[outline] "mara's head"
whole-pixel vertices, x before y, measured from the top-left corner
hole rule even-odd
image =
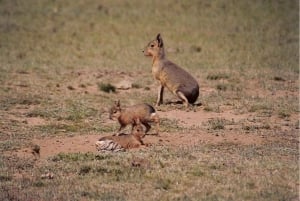
[[[150,41],[146,47],[144,48],[143,52],[145,56],[160,57],[164,56],[164,46],[162,38],[160,34],[158,34],[154,40]]]
[[[140,123],[140,119],[136,119],[135,121],[134,119],[132,130],[132,134],[137,137],[140,138],[144,138],[146,134],[143,127],[141,121]]]
[[[109,119],[118,118],[120,115],[121,111],[120,100],[117,101],[116,100],[111,108],[110,107],[109,114]]]

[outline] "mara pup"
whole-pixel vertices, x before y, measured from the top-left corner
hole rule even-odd
[[[113,151],[111,152],[125,151],[125,149],[136,148],[137,148],[144,144],[142,140],[145,136],[145,131],[144,133],[143,127],[139,119],[137,119],[134,123],[133,128],[131,134],[121,134],[118,136],[106,136],[99,139],[96,143],[96,147],[98,151]]]
[[[191,104],[195,103],[199,95],[199,86],[195,78],[186,71],[177,65],[168,60],[165,55],[164,46],[162,38],[160,34],[158,34],[155,40],[150,41],[143,51],[144,55],[152,57],[152,73],[154,77],[159,83],[158,95],[157,99],[156,106],[158,106],[163,103],[163,93],[165,87],[178,97],[183,101],[185,106],[187,107]]]
[[[146,128],[145,134],[146,133],[151,129],[150,122],[155,122],[156,124],[156,134],[160,133],[159,132],[159,117],[156,112],[154,108],[150,105],[145,103],[139,104],[124,108],[121,108],[120,102],[118,99],[111,108],[109,112],[109,118],[111,119],[116,118],[120,125],[120,129],[119,127],[118,133],[125,128],[129,124],[133,125],[135,120],[139,119],[142,125],[143,124]]]

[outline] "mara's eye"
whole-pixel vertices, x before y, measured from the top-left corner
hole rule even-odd
[[[149,45],[152,47],[154,47],[154,44]]]

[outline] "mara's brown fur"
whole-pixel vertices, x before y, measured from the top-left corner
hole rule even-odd
[[[159,81],[160,85],[159,84],[158,95],[156,105],[157,106],[163,103],[163,92],[165,87],[171,91],[175,95],[179,97],[184,103],[187,108],[190,102],[192,105],[197,99],[199,95],[199,86],[195,78],[186,71],[180,67],[170,61],[165,57],[164,46],[162,38],[160,34],[158,34],[155,40],[149,42],[149,43],[145,48],[143,52],[145,56],[152,56],[152,73],[155,79]]]
[[[155,122],[156,124],[156,134],[160,133],[159,132],[159,117],[156,112],[154,108],[150,105],[145,103],[135,105],[124,108],[122,108],[119,100],[114,103],[109,112],[109,117],[110,119],[117,118],[120,125],[120,127],[118,131],[118,133],[125,128],[129,124],[133,125],[135,121],[135,120],[139,119],[142,125],[143,124],[146,128],[145,134],[146,133],[151,129],[151,125],[148,123]]]
[[[106,136],[99,139],[96,143],[97,149],[100,151],[113,151],[125,149],[137,148],[144,144],[143,140],[141,139],[145,137],[145,133],[142,125],[139,119],[137,119],[134,123],[133,128],[131,134],[122,134],[118,136]]]

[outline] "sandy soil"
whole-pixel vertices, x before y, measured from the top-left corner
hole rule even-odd
[[[257,144],[258,145],[264,143],[264,139],[262,136],[247,134],[240,134],[233,130],[229,130],[224,133],[216,133],[206,132],[202,130],[194,130],[187,132],[177,132],[173,133],[167,132],[163,132],[158,135],[152,135],[151,133],[144,138],[144,142],[150,146],[160,146],[183,147],[191,147],[200,144],[206,144],[231,143],[243,145]],[[55,137],[40,139],[33,139],[32,143],[40,146],[40,158],[46,159],[59,153],[73,153],[82,152],[80,153],[90,152],[97,153],[95,146],[97,139],[104,136],[105,135],[96,134],[83,134],[78,136],[64,137]],[[177,121],[179,125],[187,128],[192,126],[200,127],[205,122],[210,119],[218,117],[219,118],[224,118],[237,121],[248,117],[250,115],[234,115],[229,112],[220,114],[218,113],[209,113],[201,111],[194,112],[190,112],[179,110],[174,110],[166,112],[158,112],[161,118],[173,119]],[[32,157],[31,148],[25,148],[16,151],[16,154],[20,157]],[[40,118],[28,118],[27,122],[32,125],[45,124]],[[141,148],[146,150],[146,146]]]
[[[254,113],[250,113],[236,114],[232,108],[224,106],[219,113],[215,112],[210,112],[204,111],[203,106],[199,106],[194,110],[187,111],[184,109],[178,109],[177,105],[169,104],[168,109],[158,110],[158,113],[161,118],[173,120],[182,127],[187,128],[185,132],[163,132],[158,135],[146,135],[144,142],[153,146],[169,146],[174,147],[183,146],[188,147],[197,144],[204,144],[233,143],[241,145],[262,144],[266,142],[266,138],[263,136],[250,134],[246,132],[240,133],[241,129],[234,129],[242,126],[244,122],[251,124],[251,119],[256,118]],[[105,134],[93,133],[82,133],[81,135],[58,137],[52,137],[40,139],[33,139],[32,143],[40,146],[40,158],[46,158],[62,152],[66,153],[79,152],[90,152],[97,153],[95,146],[96,140]],[[103,75],[81,72],[76,80],[69,83],[65,83],[66,87],[59,86],[58,90],[70,97],[76,90],[76,93],[83,93],[97,95],[99,91],[96,84],[87,86],[83,88],[77,86],[83,80],[92,80],[95,84],[97,79],[101,78]],[[26,108],[17,108],[12,110],[8,119],[25,123],[30,126],[46,125],[48,123],[45,119],[38,117],[28,117],[20,118],[13,115],[15,113],[24,114],[31,110],[33,106]],[[213,132],[203,128],[208,121],[215,119],[223,119],[230,122],[235,122],[231,125],[226,125],[226,130],[219,132]],[[21,157],[32,157],[32,151],[28,148],[24,148],[8,154],[16,154]],[[279,129],[289,129],[278,117],[273,116],[267,121],[271,121],[271,125],[280,125]],[[216,89],[206,86],[204,82],[201,92],[201,96],[207,96],[211,93],[214,93]],[[119,95],[127,94],[138,89],[131,89],[129,90],[120,90]],[[299,116],[295,115],[290,118],[292,122],[296,122]],[[117,123],[107,119],[107,121],[101,123],[106,124]],[[153,83],[150,87],[154,94],[156,89]],[[282,96],[287,94],[278,93],[273,96]],[[277,140],[271,137],[268,137],[267,141]],[[174,97],[167,94],[167,98],[170,97],[174,99]],[[265,94],[261,90],[258,94]],[[138,93],[143,93],[142,88]],[[69,86],[75,86],[71,90]],[[296,94],[289,94],[293,96]],[[183,106],[179,105],[179,108]]]

